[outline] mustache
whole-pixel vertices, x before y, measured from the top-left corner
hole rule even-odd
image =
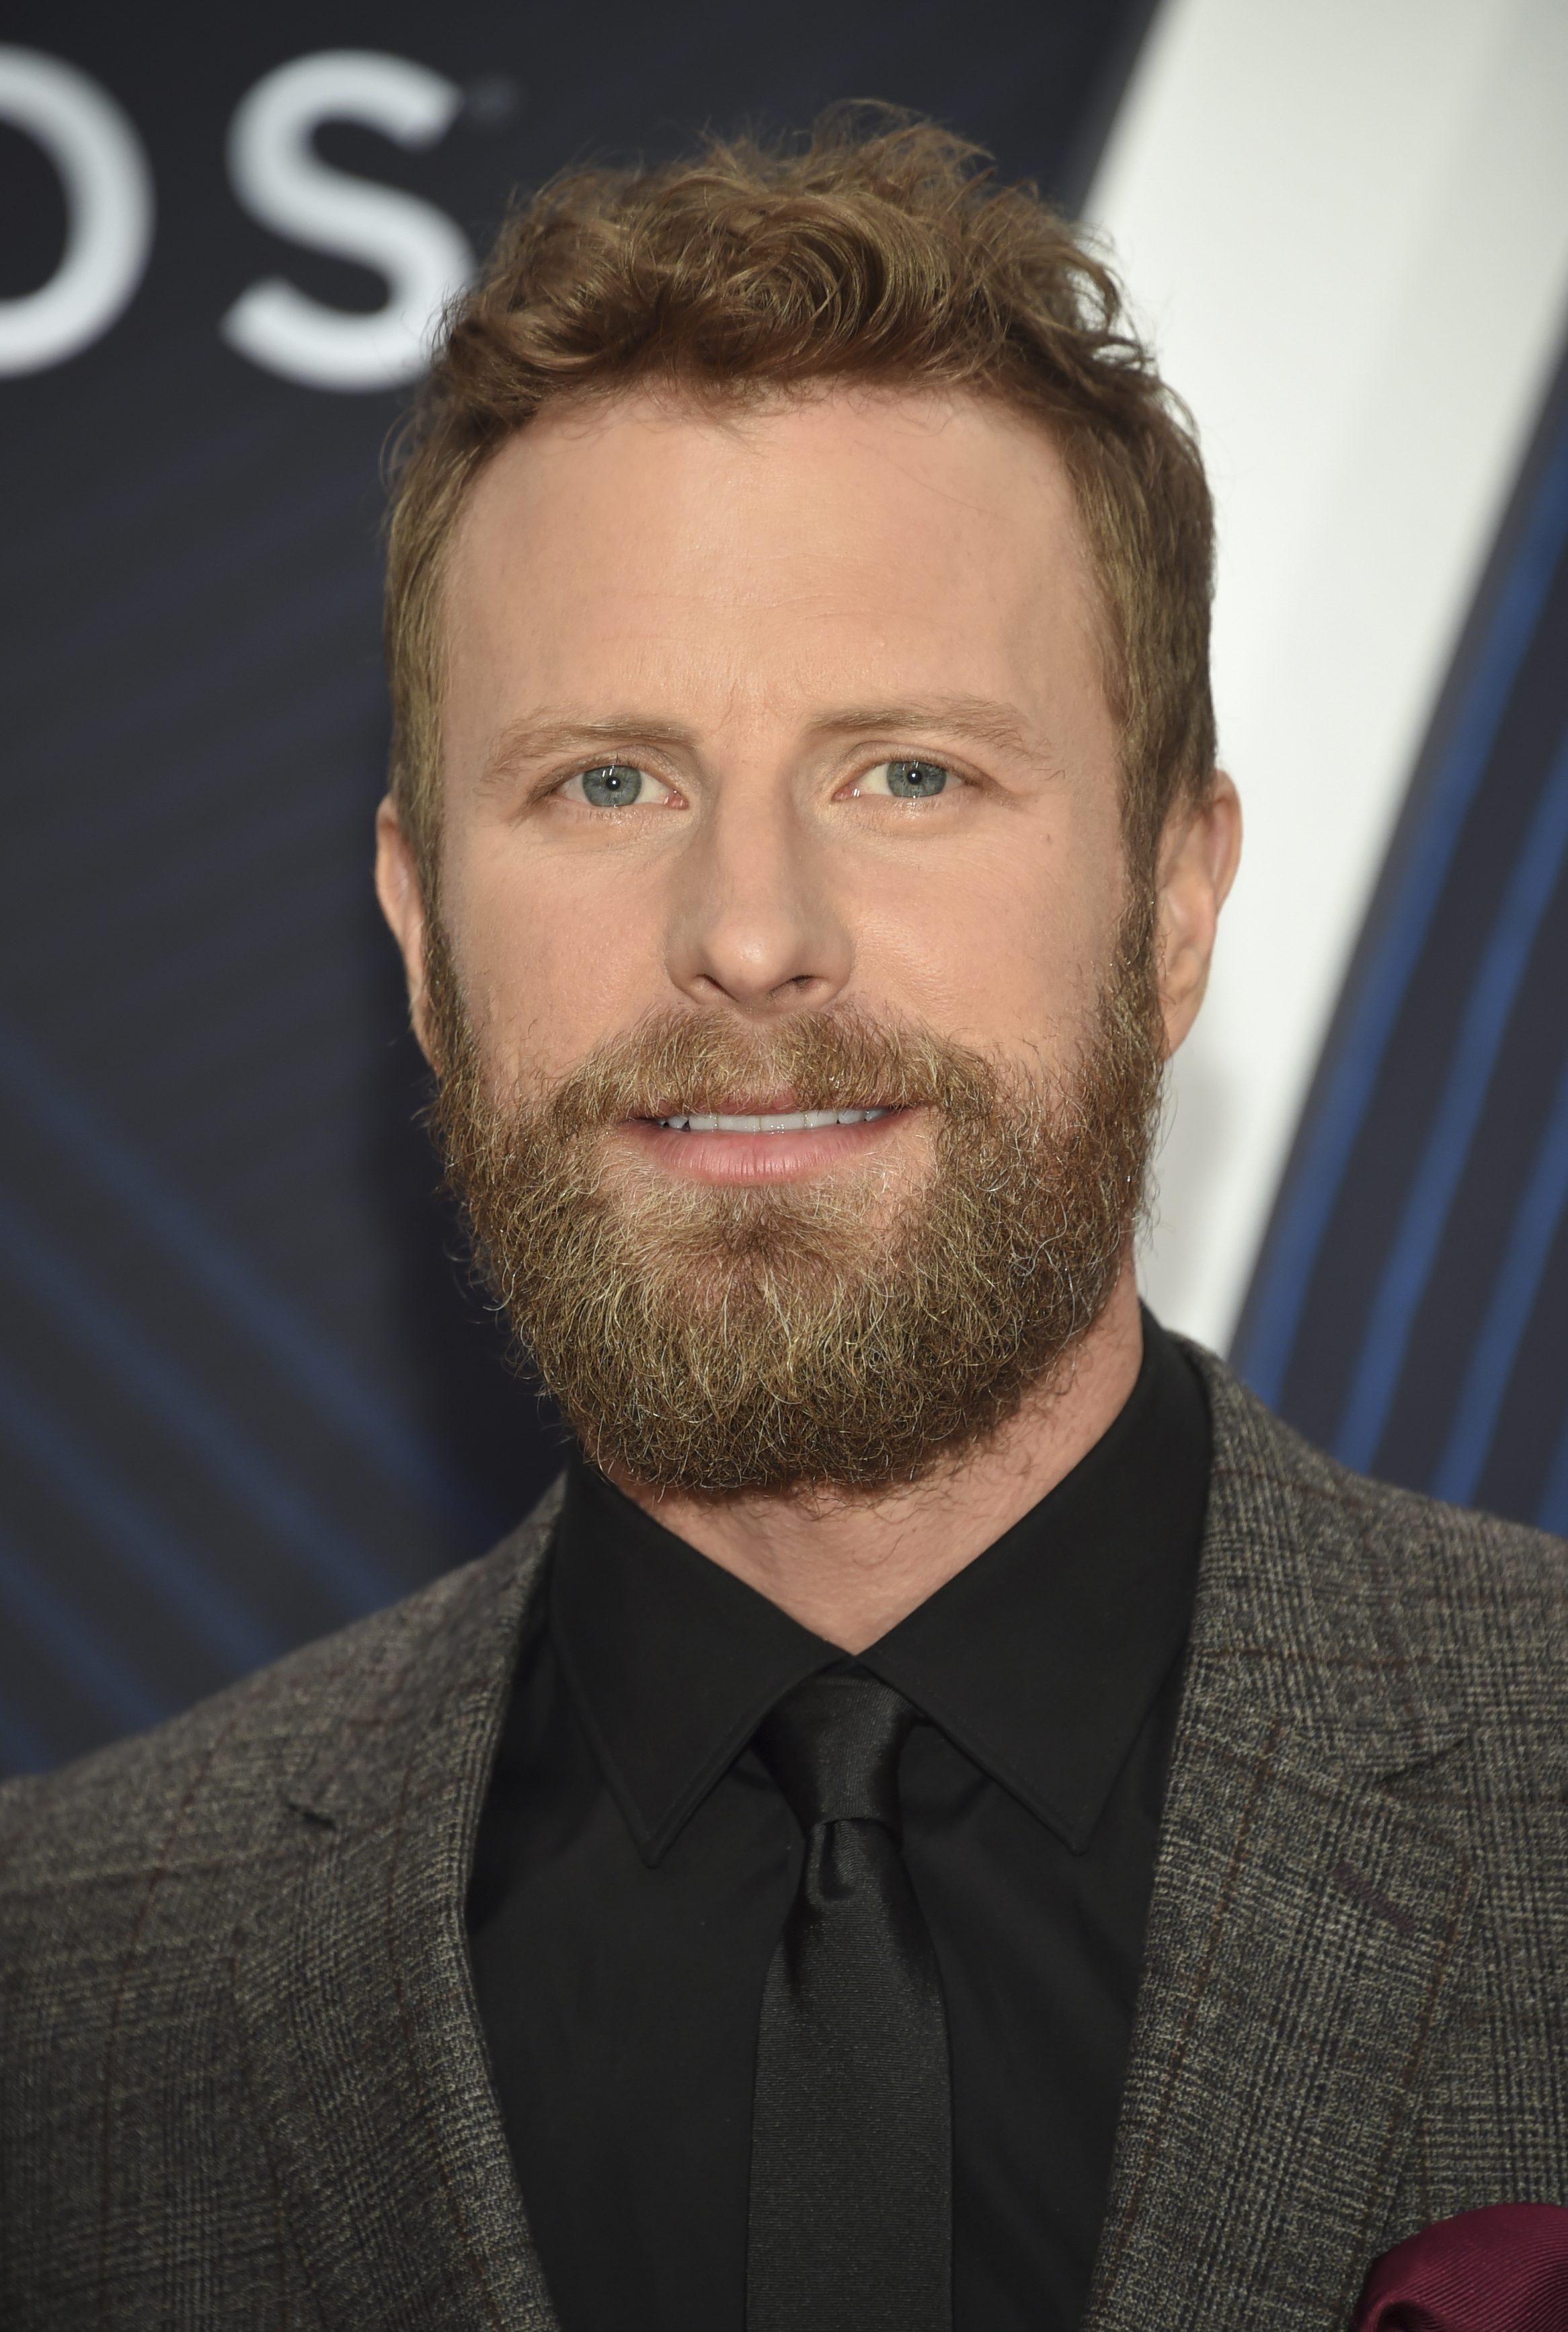
[[[560,1082],[545,1107],[553,1130],[565,1136],[601,1131],[631,1119],[777,1109],[797,1112],[931,1107],[959,1123],[988,1117],[995,1108],[998,1067],[982,1054],[913,1025],[875,1019],[858,1008],[838,1007],[815,1013],[802,1012],[763,1030],[753,1029],[724,1014],[675,1009],[652,1016],[629,1032],[599,1047]]]

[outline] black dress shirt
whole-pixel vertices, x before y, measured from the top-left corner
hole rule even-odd
[[[564,2332],[742,2332],[752,2068],[764,1974],[798,1878],[801,1836],[751,1741],[764,1715],[797,1682],[846,1657],[656,1523],[580,1462],[572,1467],[545,1594],[520,1653],[512,1705],[481,1824],[468,1913],[479,2007],[521,2188]],[[953,2068],[955,2332],[1073,2332],[1085,2306],[1121,2097],[1209,1473],[1209,1425],[1199,1379],[1147,1314],[1143,1367],[1126,1408],[1079,1467],[1015,1526],[859,1658],[920,1711],[900,1765],[906,1862],[933,1940],[944,1987]]]

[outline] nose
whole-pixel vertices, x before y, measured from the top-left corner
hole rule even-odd
[[[666,963],[670,977],[684,995],[705,1006],[725,1001],[754,1017],[826,1005],[844,991],[855,961],[851,932],[837,896],[827,844],[810,833],[788,792],[741,784],[722,791],[681,859],[668,926]]]

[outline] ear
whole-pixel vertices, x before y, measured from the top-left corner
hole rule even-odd
[[[382,800],[377,811],[375,882],[379,904],[402,952],[406,971],[412,1029],[427,1060],[433,1060],[429,1037],[426,978],[426,916],[417,862],[393,801],[389,796]]]
[[[1241,812],[1238,791],[1227,773],[1216,770],[1209,794],[1196,809],[1187,803],[1171,814],[1162,838],[1158,870],[1157,961],[1168,1057],[1181,1045],[1196,1018],[1206,989],[1220,911],[1236,874],[1242,838]]]

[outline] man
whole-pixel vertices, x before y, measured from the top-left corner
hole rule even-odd
[[[1139,1311],[1131,1256],[1162,1066],[1196,1016],[1239,838],[1235,791],[1215,768],[1206,671],[1209,507],[1194,449],[1099,265],[1028,191],[998,189],[932,129],[837,122],[793,156],[722,148],[662,173],[570,178],[521,211],[453,325],[405,448],[389,532],[388,645],[397,728],[377,874],[439,1092],[435,1121],[488,1273],[578,1445],[546,1507],[484,1562],[146,1737],[5,1797],[7,2324],[556,2327],[809,2332],[1343,2327],[1373,2261],[1439,2219],[1568,2202],[1568,2120],[1558,2072],[1568,1911],[1559,1545],[1343,1475]]]

